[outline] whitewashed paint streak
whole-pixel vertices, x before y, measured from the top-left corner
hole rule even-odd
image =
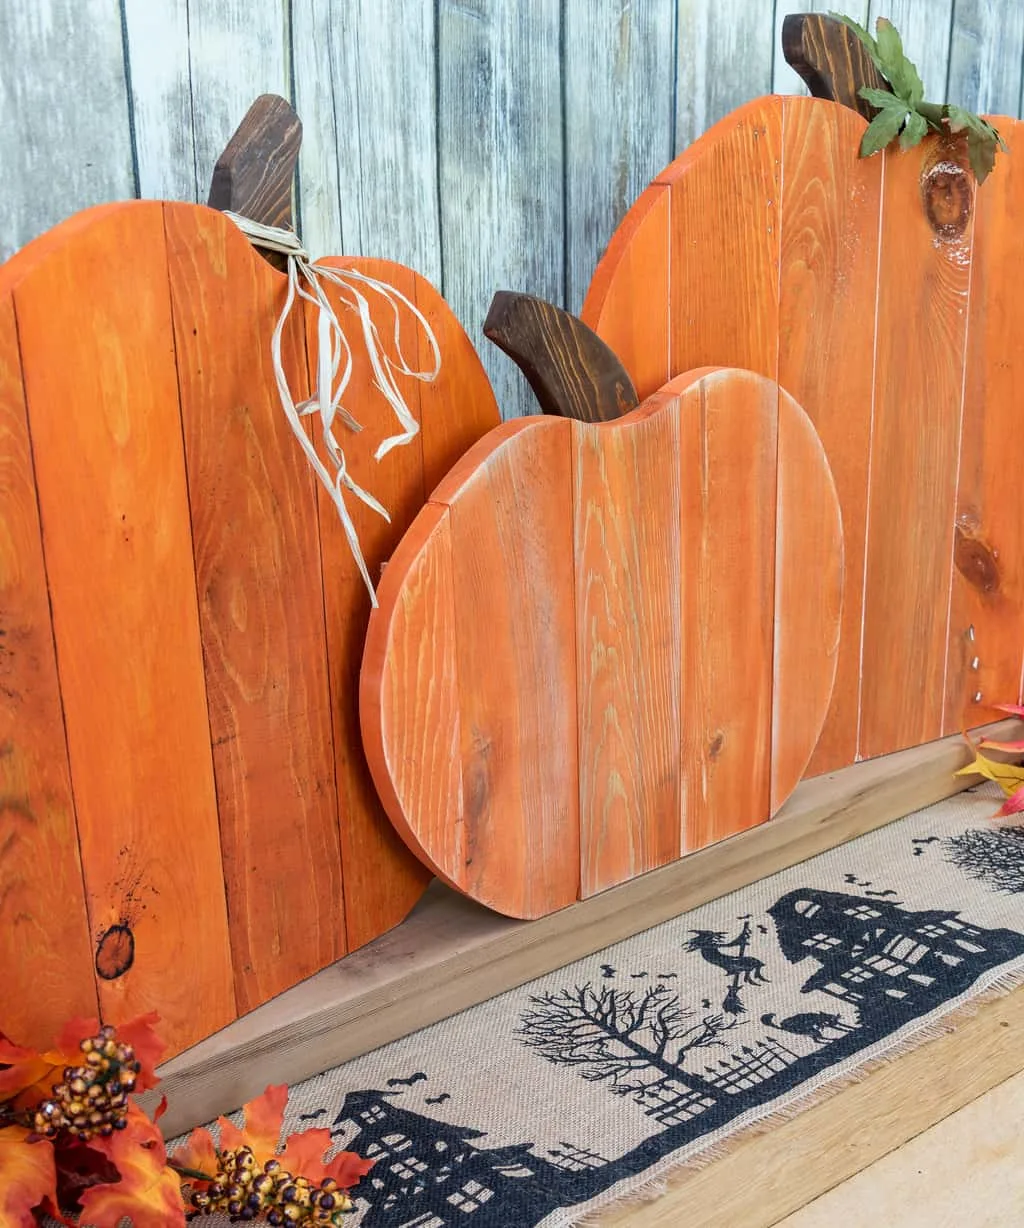
[[[137,146],[140,195],[144,198],[193,201],[206,199],[207,184],[197,184],[190,75],[188,0],[122,0],[132,88],[132,103]]]
[[[680,153],[713,124],[744,102],[771,92],[774,39],[774,5],[766,0],[678,0],[677,41],[677,113],[675,151]]]
[[[481,327],[495,289],[525,291],[561,305],[564,291],[564,253],[562,91],[559,0],[534,0],[530,3],[496,3],[492,0],[440,0],[440,120],[439,143],[441,221],[445,273],[444,292],[478,348],[492,378],[500,408],[505,418],[536,410],[536,402],[518,371],[506,357],[482,338]]]
[[[595,266],[619,222],[638,195],[673,157],[675,44],[675,0],[565,0],[564,37],[566,160],[566,306],[578,314]]]
[[[1024,5],[1017,0],[1008,3],[997,0],[957,0],[954,6],[947,94],[948,100],[983,114],[1016,116],[1020,114],[1024,49]]]
[[[877,18],[881,16],[889,18],[900,32],[906,54],[916,64],[924,85],[926,99],[939,102],[945,100],[949,65],[949,47],[953,0],[871,0],[869,11],[870,28],[874,30]]]
[[[0,166],[4,175],[0,197],[0,259],[4,259],[33,238],[71,214],[96,203],[131,198],[136,192],[119,0],[0,0]]]

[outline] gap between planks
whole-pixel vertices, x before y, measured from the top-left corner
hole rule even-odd
[[[290,989],[163,1065],[159,1071],[169,1107],[160,1124],[167,1138],[233,1110],[271,1084],[298,1081],[352,1059],[735,890],[887,824],[966,788],[974,778],[953,775],[972,758],[962,737],[956,736],[859,764],[801,783],[775,819],[536,921],[519,921],[499,916],[435,883],[404,923],[353,954]],[[985,735],[999,741],[1020,735],[1020,722],[1008,719],[984,728]]]

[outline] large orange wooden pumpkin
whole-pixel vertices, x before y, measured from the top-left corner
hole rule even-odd
[[[186,205],[135,202],[87,211],[38,239],[0,270],[0,929],[1,1026],[22,1043],[45,1043],[68,1016],[101,1012],[113,1022],[154,1007],[173,1054],[400,921],[430,877],[394,835],[369,782],[357,730],[357,668],[370,604],[330,501],[319,490],[278,404],[269,347],[287,285],[221,213]],[[434,385],[409,380],[406,394],[423,428],[412,446],[392,450],[377,466],[372,452],[394,423],[359,352],[348,402],[367,429],[344,439],[350,470],[392,513],[391,525],[357,507],[356,524],[375,576],[435,482],[474,440],[499,421],[493,394],[472,346],[437,292],[409,270],[385,261],[341,261],[394,284],[426,315],[439,339],[444,365]],[[308,396],[307,338],[301,309],[286,328],[283,362],[298,397]]]

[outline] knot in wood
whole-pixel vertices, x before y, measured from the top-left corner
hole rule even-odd
[[[1000,576],[999,567],[994,554],[985,542],[964,532],[958,525],[955,534],[954,558],[957,568],[967,582],[982,593],[996,593],[1000,587]]]
[[[928,221],[935,234],[945,240],[957,239],[964,234],[971,216],[973,195],[969,176],[963,167],[951,159],[945,158],[931,165],[922,176],[921,185],[922,200]]]
[[[134,935],[126,924],[114,924],[102,935],[97,946],[95,965],[98,976],[105,980],[115,980],[129,970],[134,961],[135,945]]]

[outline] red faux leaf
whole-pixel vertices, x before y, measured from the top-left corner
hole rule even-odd
[[[11,1125],[0,1129],[0,1225],[4,1228],[35,1228],[36,1218],[32,1211],[49,1199],[52,1203],[56,1198],[56,1174],[53,1148],[47,1141],[27,1142],[31,1132],[19,1126]]]
[[[177,1173],[167,1165],[163,1139],[157,1126],[133,1103],[129,1108],[126,1128],[106,1138],[94,1139],[91,1145],[104,1153],[117,1168],[121,1178],[118,1182],[92,1186],[81,1195],[81,1228],[118,1228],[123,1217],[127,1217],[138,1227],[178,1228],[186,1223],[180,1181]]]
[[[222,1151],[232,1151],[247,1144],[260,1165],[276,1154],[288,1097],[288,1085],[268,1086],[264,1093],[244,1106],[244,1127],[241,1131],[224,1117],[217,1119],[220,1130],[220,1146]]]
[[[321,1127],[289,1135],[284,1152],[278,1157],[284,1169],[293,1174],[305,1176],[318,1185],[326,1177],[333,1177],[343,1189],[347,1189],[354,1185],[372,1168],[375,1161],[364,1159],[352,1153],[340,1152],[325,1165],[323,1158],[332,1143],[330,1131]]]
[[[62,1132],[53,1144],[56,1167],[57,1191],[57,1204],[67,1212],[72,1214],[81,1210],[81,1194],[93,1186],[107,1182],[116,1182],[119,1178],[118,1172],[108,1156],[85,1141]]]
[[[1015,715],[1024,719],[1024,706],[1020,705],[1010,704],[1008,705],[994,705],[996,709],[1005,712],[1010,715]]]
[[[997,817],[1008,816],[1024,812],[1024,785],[1020,786],[1007,799],[997,813]]]
[[[156,1086],[159,1080],[155,1073],[155,1068],[166,1049],[166,1044],[159,1038],[154,1026],[159,1023],[160,1017],[157,1012],[150,1012],[117,1027],[118,1039],[131,1046],[137,1059],[141,1064],[141,1070],[137,1077],[136,1091],[141,1092]]]
[[[218,1167],[217,1150],[212,1136],[207,1128],[196,1128],[190,1133],[183,1146],[173,1153],[171,1160],[175,1167],[181,1170],[188,1170],[185,1174],[194,1190],[205,1190],[210,1183],[199,1179],[191,1174],[200,1173],[208,1174],[212,1178],[217,1173]]]
[[[326,1166],[325,1175],[333,1177],[343,1189],[349,1189],[356,1185],[373,1167],[376,1162],[374,1159],[366,1159],[353,1153],[343,1151],[334,1156]]]
[[[90,1018],[83,1017],[70,1020],[64,1025],[54,1045],[54,1049],[65,1057],[80,1061],[81,1057],[80,1042],[85,1039],[96,1035],[99,1031],[100,1024],[98,1019],[94,1017]],[[71,1064],[67,1061],[63,1064]]]

